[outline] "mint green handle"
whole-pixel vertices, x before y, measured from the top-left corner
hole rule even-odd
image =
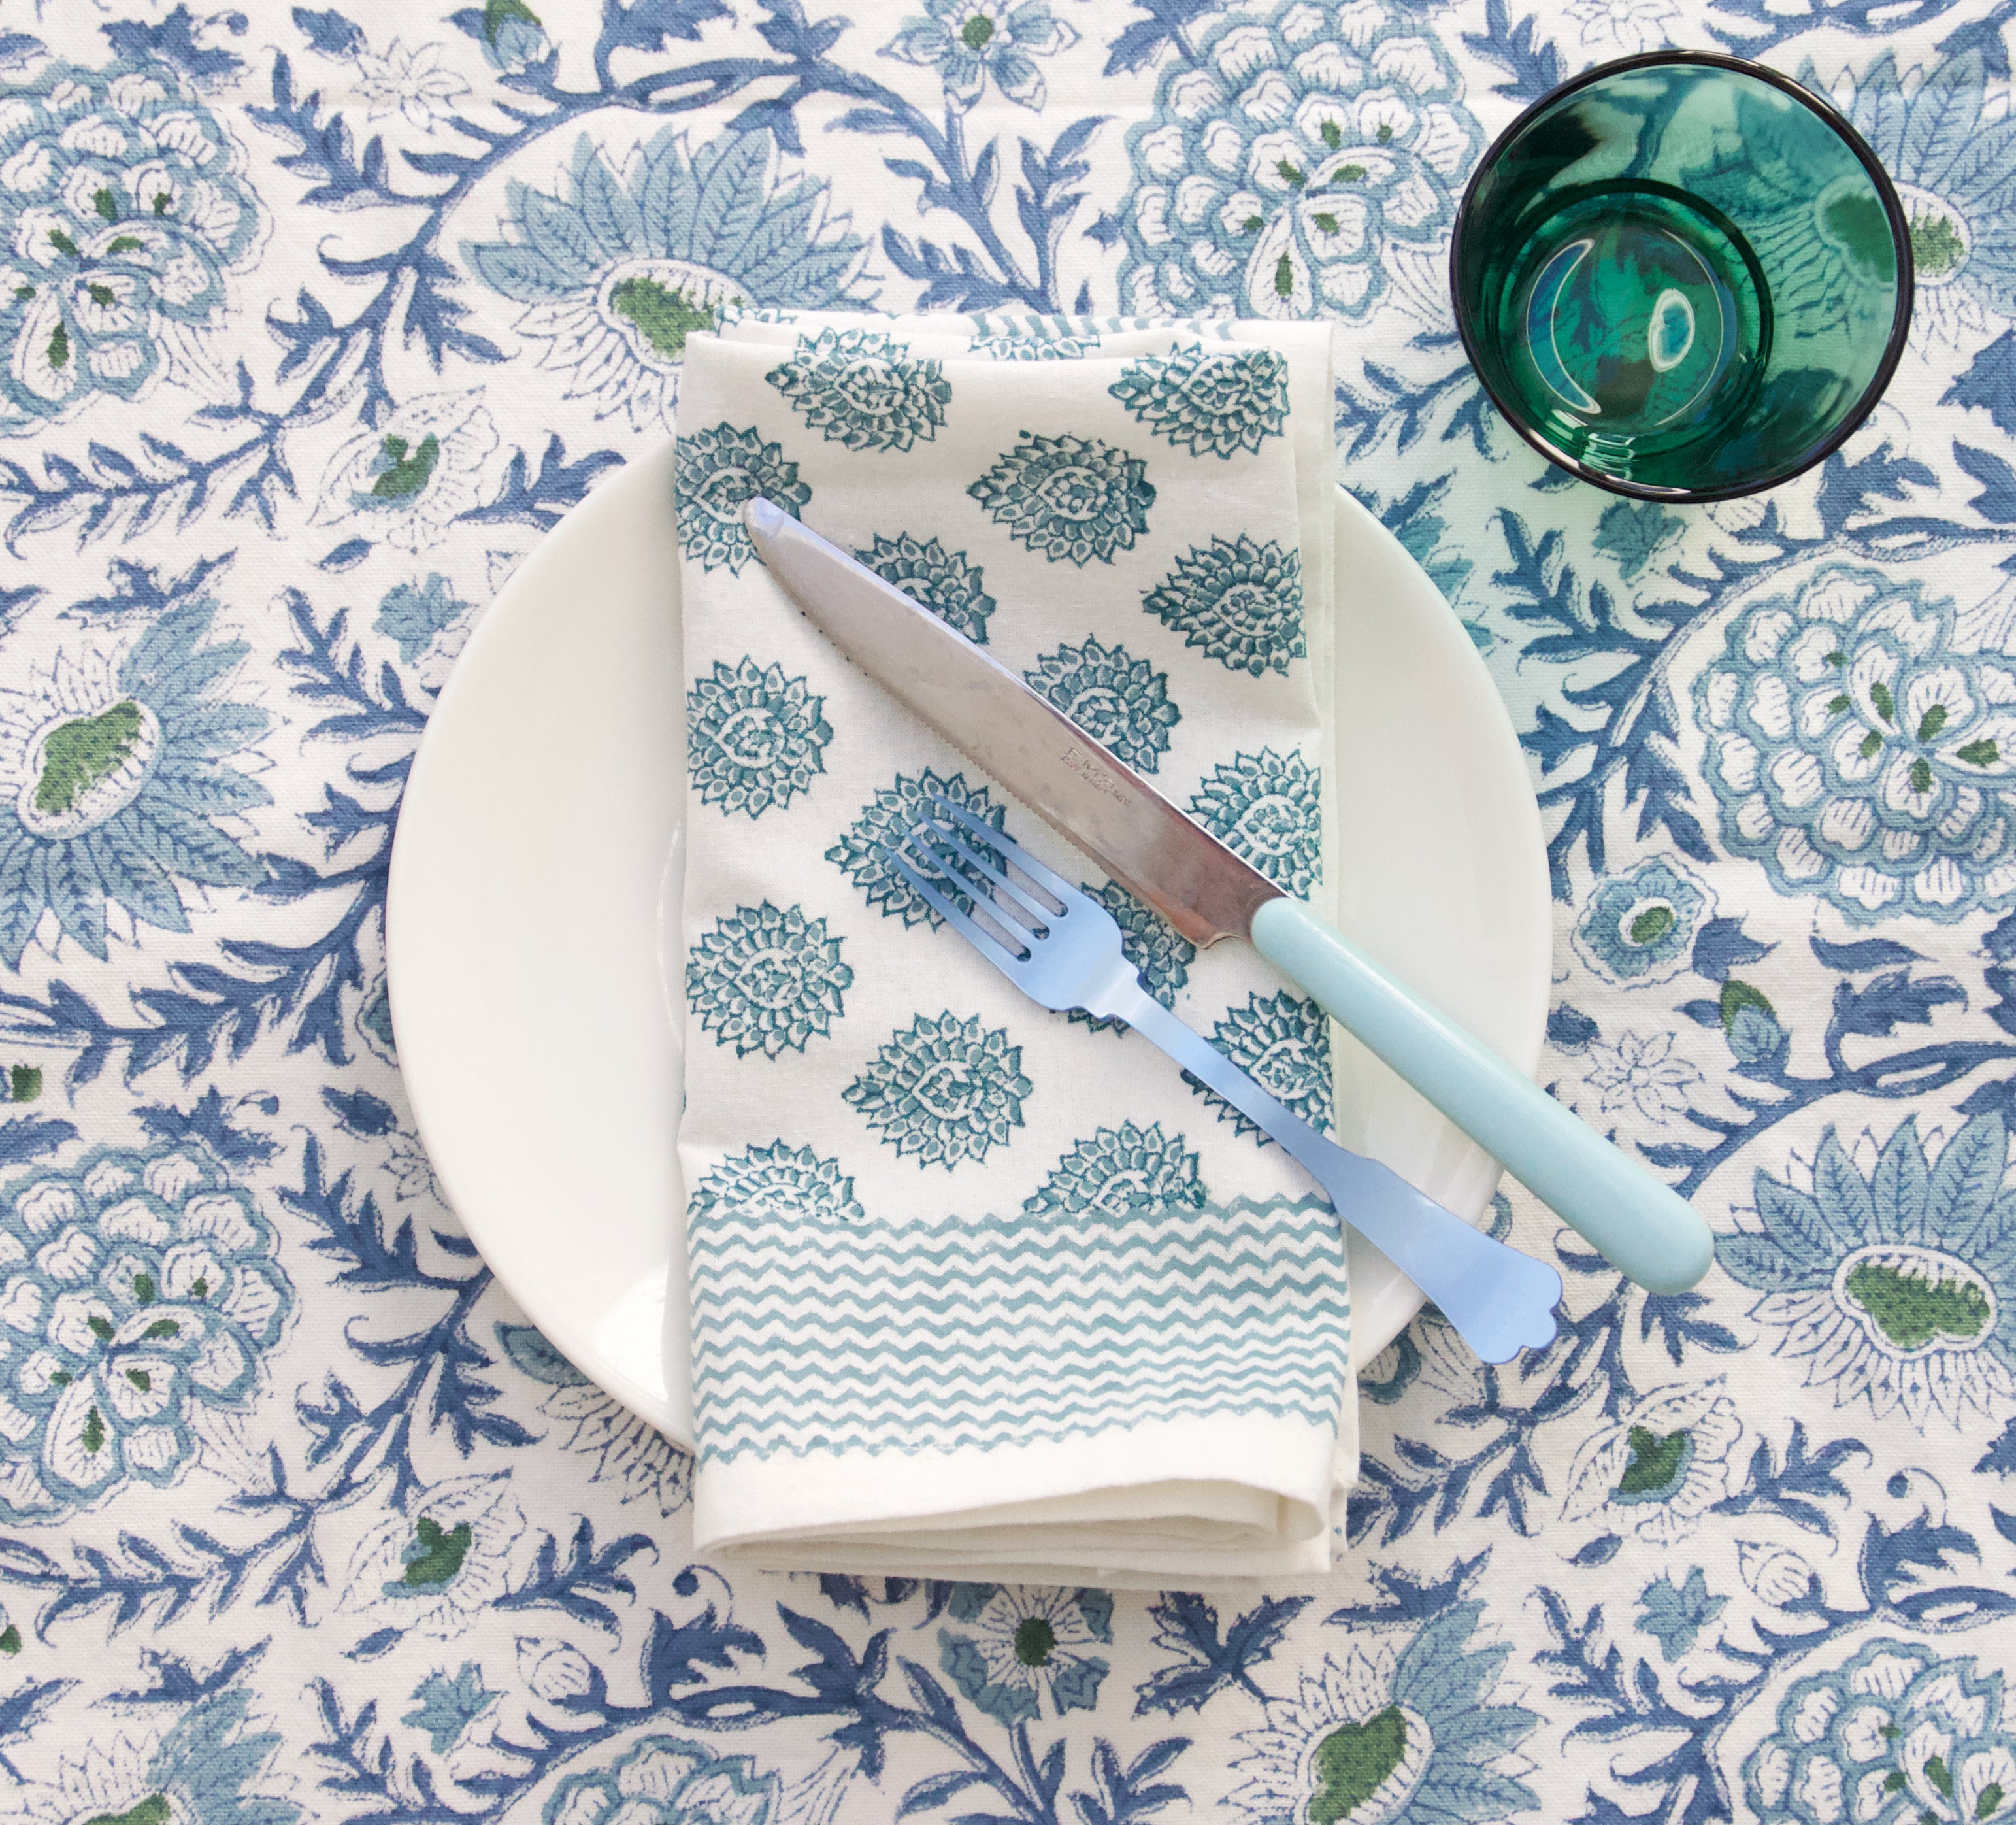
[[[1251,939],[1263,955],[1305,987],[1355,1037],[1493,1156],[1631,1280],[1654,1293],[1677,1293],[1699,1282],[1714,1260],[1713,1236],[1689,1205],[1492,1051],[1424,1003],[1298,900],[1283,897],[1265,903],[1252,918]]]

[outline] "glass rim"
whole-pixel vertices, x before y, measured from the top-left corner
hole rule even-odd
[[[1460,339],[1477,381],[1503,419],[1524,442],[1555,466],[1609,492],[1636,499],[1681,503],[1712,502],[1745,496],[1779,486],[1805,473],[1839,449],[1865,421],[1892,381],[1908,340],[1914,301],[1915,267],[1908,222],[1894,181],[1860,132],[1830,101],[1791,76],[1752,60],[1725,52],[1673,49],[1643,52],[1595,65],[1560,83],[1527,106],[1490,142],[1467,181],[1453,224],[1449,258],[1449,295]],[[1676,66],[1715,67],[1755,78],[1785,93],[1821,120],[1855,155],[1872,179],[1889,224],[1897,261],[1897,294],[1893,319],[1884,351],[1868,385],[1838,427],[1805,453],[1796,467],[1756,480],[1701,489],[1637,483],[1602,472],[1565,452],[1525,424],[1487,377],[1477,341],[1460,301],[1457,278],[1460,257],[1481,182],[1527,126],[1568,96],[1594,83],[1630,70]]]

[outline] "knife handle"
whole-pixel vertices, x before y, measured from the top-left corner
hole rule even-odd
[[[1699,1282],[1714,1260],[1714,1239],[1705,1221],[1680,1198],[1482,1044],[1422,1001],[1298,900],[1283,896],[1265,903],[1252,918],[1251,940],[1264,956],[1312,994],[1331,1015],[1537,1196],[1628,1278],[1653,1293],[1676,1293]]]

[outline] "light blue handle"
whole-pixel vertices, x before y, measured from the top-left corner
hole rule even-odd
[[[1713,1237],[1703,1221],[1686,1203],[1491,1051],[1421,1001],[1298,900],[1283,897],[1265,904],[1252,920],[1252,941],[1265,957],[1308,990],[1352,1034],[1493,1156],[1629,1279],[1654,1293],[1678,1293],[1700,1282],[1714,1259]]]

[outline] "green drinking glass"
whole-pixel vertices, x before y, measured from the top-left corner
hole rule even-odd
[[[1677,51],[1630,58],[1591,69],[1533,104],[1490,147],[1468,186],[1455,224],[1451,259],[1456,318],[1467,353],[1489,395],[1521,436],[1553,462],[1600,487],[1641,498],[1703,501],[1750,492],[1788,479],[1838,447],[1875,404],[1894,372],[1909,330],[1913,277],[1907,222],[1890,179],[1852,126],[1792,79],[1744,59]]]

